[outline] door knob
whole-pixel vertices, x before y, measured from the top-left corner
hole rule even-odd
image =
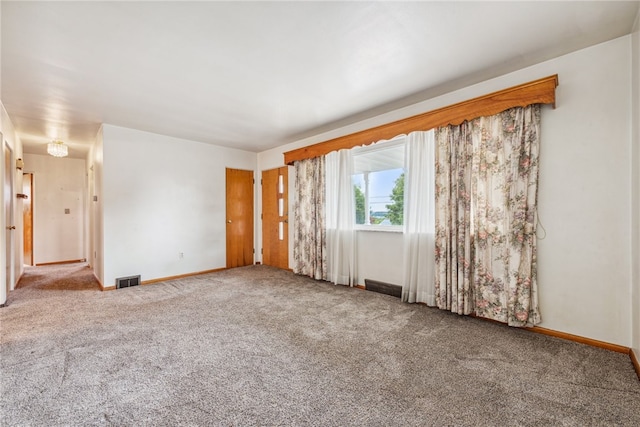
[[[227,223],[230,223],[228,224],[232,223],[232,220],[227,220]]]
[[[17,228],[14,226],[7,226],[6,229],[10,230],[14,230]]]

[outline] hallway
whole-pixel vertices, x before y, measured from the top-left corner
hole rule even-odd
[[[25,266],[25,270],[23,275],[17,285],[15,290],[9,294],[8,303],[16,300],[23,293],[43,290],[74,291],[100,290],[100,286],[88,264],[84,262],[79,263],[63,264],[58,264],[42,266]]]

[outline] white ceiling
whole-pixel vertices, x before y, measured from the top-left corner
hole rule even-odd
[[[71,156],[83,156],[102,122],[197,141],[256,151],[260,151],[404,106],[594,44],[629,34],[639,10],[640,2],[202,2],[33,2],[1,1],[1,99],[28,153],[38,153],[54,137],[69,143]]]

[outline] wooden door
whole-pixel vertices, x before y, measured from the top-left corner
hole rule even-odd
[[[288,239],[288,167],[284,167],[265,171],[262,172],[262,260],[263,264],[285,269],[289,269],[288,254],[289,256]]]
[[[241,170],[226,168],[226,248],[227,268],[239,267],[253,264],[254,256],[254,212],[253,171]]]
[[[24,247],[23,251],[24,255],[24,265],[33,265],[33,173],[23,173],[23,193],[28,197],[23,200],[23,237]]]

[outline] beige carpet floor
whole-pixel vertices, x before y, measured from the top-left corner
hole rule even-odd
[[[19,288],[9,294],[8,305],[0,310],[0,425],[13,426],[396,426],[640,426],[640,384],[628,356],[422,306],[405,304],[390,296],[318,282],[266,266],[253,266],[155,284],[101,293],[85,265],[29,268]]]

